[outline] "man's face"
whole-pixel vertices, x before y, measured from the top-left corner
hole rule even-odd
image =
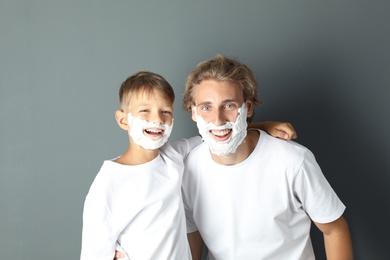
[[[197,121],[197,125],[200,133],[205,140],[210,139],[212,143],[216,143],[216,145],[224,143],[227,146],[231,146],[227,143],[235,142],[234,146],[238,145],[242,142],[242,138],[246,136],[246,117],[252,115],[252,101],[246,101],[243,107],[244,101],[242,92],[239,86],[232,82],[226,81],[204,80],[194,89],[194,100],[195,104],[192,108],[192,117],[194,121]],[[225,154],[222,152],[220,153],[226,155],[230,153]],[[236,146],[233,150],[235,151]]]

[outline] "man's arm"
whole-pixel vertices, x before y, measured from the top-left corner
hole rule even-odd
[[[193,260],[201,260],[203,244],[203,240],[198,230],[194,232],[190,233],[187,234],[188,241],[190,246],[192,257]]]
[[[328,260],[335,260],[333,259],[342,260],[352,260],[353,258],[352,242],[351,241],[348,225],[346,221],[342,215],[340,218],[332,222],[323,224],[315,222],[315,224],[320,230],[323,233],[325,246],[326,256]]]
[[[274,137],[278,137],[279,138],[288,140],[297,138],[297,134],[294,128],[291,124],[286,122],[269,121],[265,121],[263,122],[254,122],[249,124],[249,128],[257,128],[267,132],[269,134]]]

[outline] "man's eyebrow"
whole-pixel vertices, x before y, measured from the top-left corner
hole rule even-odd
[[[207,105],[209,105],[213,102],[209,101],[206,101],[196,104],[196,106]]]
[[[239,102],[238,99],[227,99],[222,101],[223,104],[227,103],[236,102],[238,103]]]
[[[221,104],[232,103],[232,102],[239,103],[238,99],[225,99],[227,100],[223,100],[221,103]],[[203,102],[202,102],[198,104],[196,104],[196,106],[207,105],[209,105],[213,103],[212,101],[205,101]]]

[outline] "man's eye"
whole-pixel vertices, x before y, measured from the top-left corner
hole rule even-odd
[[[164,113],[162,114],[166,114],[171,115],[172,113],[172,111],[167,110],[162,112]]]
[[[236,107],[235,104],[231,103],[232,104],[226,104],[225,107],[227,109],[231,109]]]
[[[201,110],[206,111],[210,111],[211,109],[212,108],[208,106],[205,106],[201,107]]]

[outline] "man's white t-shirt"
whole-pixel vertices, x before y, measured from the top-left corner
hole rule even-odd
[[[183,197],[187,218],[187,232],[191,233],[198,230],[209,250],[208,259],[229,260],[243,259],[247,260],[256,259],[315,259],[310,238],[311,219],[316,222],[327,223],[338,219],[346,208],[339,199],[323,175],[312,153],[304,147],[294,142],[281,140],[271,137],[264,132],[260,131],[260,137],[256,148],[246,160],[239,164],[231,166],[226,166],[215,163],[212,159],[207,145],[203,144],[195,148],[188,156],[185,162],[185,168],[183,180]]]
[[[103,259],[112,260],[116,249],[126,254],[126,259],[159,259],[164,260],[191,259],[186,233],[185,217],[181,194],[181,184],[184,166],[183,159],[194,147],[201,143],[201,139],[197,137],[177,142],[172,145],[166,143],[160,150],[159,155],[153,160],[144,164],[133,166],[122,165],[110,160],[105,161],[91,186],[84,205],[82,241],[81,260],[96,260]]]

